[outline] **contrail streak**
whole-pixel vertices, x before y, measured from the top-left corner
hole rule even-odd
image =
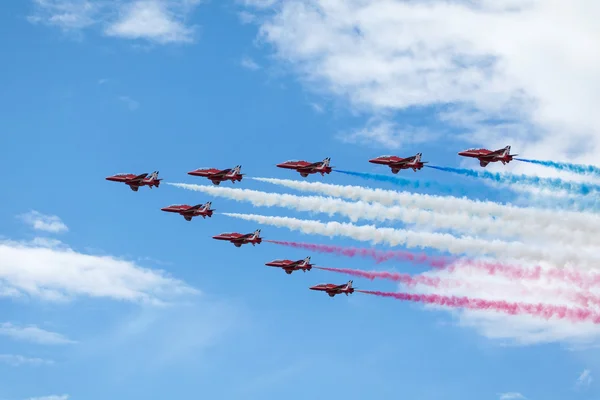
[[[418,285],[423,285],[436,288],[450,289],[461,288],[465,288],[478,289],[477,283],[462,279],[444,279],[434,276],[419,275],[413,276],[403,273],[383,271],[367,271],[344,268],[334,268],[316,266],[312,268],[364,278],[371,280],[380,279],[388,280],[400,283],[408,287],[414,287]],[[580,292],[575,290],[555,289],[548,289],[544,287],[527,287],[518,282],[515,286],[514,281],[508,284],[498,283],[497,284],[487,283],[485,285],[486,289],[495,288],[500,292],[507,294],[512,292],[524,295],[540,295],[559,297],[567,299],[584,307],[595,306],[600,305],[600,297],[588,291]]]
[[[424,182],[416,180],[411,180],[396,176],[392,176],[377,174],[366,173],[350,171],[340,170],[335,169],[334,171],[348,175],[359,177],[363,179],[381,182],[391,183],[402,188],[417,189],[435,189],[444,193],[458,193],[466,196],[466,191],[453,186],[444,185],[436,182],[426,181]]]
[[[566,319],[572,322],[585,322],[589,321],[595,324],[600,323],[600,314],[587,309],[575,308],[564,306],[541,304],[531,304],[525,303],[478,299],[466,297],[448,296],[433,294],[426,295],[421,294],[398,293],[375,291],[359,290],[354,291],[382,297],[387,297],[405,301],[418,302],[422,303],[455,308],[464,308],[472,310],[489,310],[511,315],[515,315],[526,314],[548,320],[552,318],[562,319]]]
[[[415,209],[430,209],[439,213],[456,214],[461,211],[467,214],[484,218],[495,217],[503,222],[510,222],[523,226],[525,230],[535,230],[539,233],[554,237],[563,235],[567,237],[575,236],[577,240],[586,241],[582,236],[588,237],[591,242],[600,232],[600,216],[587,213],[548,210],[532,208],[524,208],[487,201],[482,201],[446,196],[438,196],[360,187],[329,184],[317,182],[308,182],[284,179],[262,178],[251,178],[255,180],[273,184],[305,192],[314,193],[343,198],[350,200],[378,203],[388,206],[399,205],[406,208]]]
[[[543,260],[549,261],[560,266],[576,262],[587,267],[597,266],[598,262],[598,255],[586,253],[582,250],[569,248],[562,246],[558,248],[543,248],[535,247],[516,242],[489,241],[468,237],[458,238],[448,234],[409,231],[389,228],[380,228],[370,225],[359,226],[347,223],[330,222],[324,223],[312,220],[303,220],[285,217],[274,217],[251,214],[222,213],[224,215],[274,226],[283,227],[309,234],[317,234],[331,237],[336,236],[348,237],[361,241],[375,243],[386,243],[392,246],[402,245],[408,247],[433,248],[455,254],[494,255],[498,257],[507,257],[536,262]]]
[[[584,196],[594,192],[600,191],[600,186],[593,184],[587,184],[571,182],[556,178],[544,178],[527,175],[520,175],[508,173],[501,174],[484,171],[478,171],[467,169],[433,166],[426,166],[426,167],[443,171],[455,173],[460,175],[491,180],[498,183],[505,184],[524,184],[552,190],[565,190],[575,194]]]
[[[409,209],[399,206],[393,206],[387,207],[379,203],[368,203],[363,201],[349,202],[336,198],[328,198],[317,196],[301,196],[286,194],[270,193],[253,190],[178,183],[167,183],[170,185],[190,190],[198,191],[239,201],[247,201],[256,206],[274,206],[285,207],[300,211],[305,211],[325,213],[329,215],[338,214],[345,216],[355,223],[360,220],[383,221],[401,221],[405,223],[463,232],[473,235],[491,235],[511,238],[516,236],[526,238],[548,237],[557,241],[580,245],[594,244],[594,237],[574,231],[569,234],[561,229],[554,229],[550,226],[543,230],[531,225],[507,221],[501,219],[472,217],[466,214],[447,214],[417,209]]]
[[[346,247],[331,245],[304,243],[284,241],[264,240],[264,242],[274,243],[274,244],[303,249],[321,253],[333,254],[338,256],[370,258],[379,263],[392,260],[394,261],[411,262],[417,264],[426,264],[438,268],[446,267],[455,260],[449,257],[440,257],[430,256],[424,253],[417,253],[393,250],[380,250],[372,248],[366,248]]]
[[[596,273],[578,271],[570,269],[543,268],[539,266],[533,267],[526,267],[489,261],[430,256],[424,253],[417,253],[395,250],[380,250],[372,248],[362,248],[286,241],[264,240],[266,242],[284,246],[302,249],[320,253],[331,254],[352,258],[359,257],[372,259],[377,263],[393,261],[409,262],[420,265],[428,265],[437,269],[444,269],[452,273],[458,270],[465,271],[466,268],[472,268],[483,271],[492,276],[501,276],[511,281],[554,281],[573,284],[585,290],[600,286],[600,274]]]
[[[413,286],[421,284],[438,288],[440,287],[451,288],[464,286],[459,282],[455,282],[450,280],[445,281],[438,277],[430,277],[422,275],[413,276],[401,273],[380,271],[366,271],[351,269],[320,267],[316,266],[312,268],[328,271],[340,273],[352,276],[365,278],[370,280],[379,279],[384,279],[402,283],[408,286]]]
[[[516,160],[529,163],[550,167],[555,169],[560,170],[571,172],[583,175],[593,175],[600,176],[600,168],[592,165],[587,165],[577,164],[562,162],[548,161],[527,159],[517,158],[513,158]]]

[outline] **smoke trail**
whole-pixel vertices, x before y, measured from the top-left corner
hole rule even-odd
[[[324,223],[312,220],[303,220],[286,217],[274,217],[251,214],[222,213],[224,215],[274,226],[283,227],[309,234],[317,234],[331,237],[336,236],[348,237],[356,240],[374,243],[387,243],[392,246],[403,245],[407,247],[433,248],[455,254],[468,254],[504,256],[536,262],[540,260],[547,260],[561,266],[575,261],[589,268],[598,264],[597,259],[598,255],[565,246],[550,248],[540,248],[516,242],[489,241],[468,237],[458,238],[448,234],[409,231],[389,228],[378,228],[372,225],[365,225],[359,226],[347,223],[330,222]]]
[[[593,287],[600,286],[600,274],[590,273],[566,269],[545,269],[539,266],[529,268],[521,266],[503,264],[489,261],[430,256],[424,253],[415,253],[403,251],[387,250],[380,250],[371,248],[344,247],[340,246],[295,242],[270,240],[263,240],[265,242],[322,253],[348,257],[359,257],[372,259],[377,263],[392,261],[410,262],[415,264],[428,265],[437,269],[444,269],[451,273],[461,269],[472,268],[483,271],[492,276],[501,276],[512,281],[537,281],[546,280],[573,284],[583,289],[588,290]]]
[[[434,182],[429,182],[431,181],[424,182],[416,180],[410,180],[396,176],[392,176],[376,174],[348,171],[335,169],[334,171],[344,174],[359,177],[366,180],[372,180],[374,181],[391,183],[400,187],[411,189],[435,189],[444,193],[458,193],[466,196],[466,192],[464,189],[460,189],[454,186],[449,186]]]
[[[520,161],[549,167],[554,168],[560,170],[571,172],[584,175],[595,175],[600,176],[600,168],[591,165],[574,164],[570,163],[549,161],[514,158],[516,160]]]
[[[600,191],[600,186],[595,184],[585,184],[565,181],[557,178],[544,178],[526,175],[519,175],[507,173],[503,174],[484,171],[479,171],[446,167],[430,166],[426,167],[448,172],[450,172],[465,176],[487,179],[502,184],[522,184],[534,186],[551,190],[565,190],[578,195],[587,195],[591,192],[596,192]]]
[[[419,285],[424,285],[436,288],[452,289],[457,288],[473,288],[477,287],[473,283],[462,280],[443,279],[439,277],[433,277],[422,275],[413,276],[406,274],[394,272],[380,271],[366,271],[343,268],[332,268],[315,266],[314,268],[372,280],[377,279],[383,279],[398,282],[409,287],[413,287]],[[521,285],[513,287],[500,283],[495,286],[504,293],[510,292],[510,289],[519,289],[520,294],[541,294],[547,296],[561,297],[577,303],[584,307],[595,306],[600,305],[600,297],[588,292],[578,292],[573,290],[537,288],[528,288]],[[490,284],[486,282],[486,288],[491,288]]]
[[[354,290],[358,292],[384,297],[394,298],[399,300],[415,302],[455,308],[464,308],[472,310],[490,310],[511,315],[515,315],[526,314],[548,320],[554,317],[558,319],[566,319],[572,322],[583,322],[590,321],[596,324],[600,323],[600,314],[589,310],[556,305],[520,303],[494,300],[474,299],[474,298],[451,296],[401,293],[361,290]]]
[[[354,200],[379,203],[387,206],[396,205],[413,209],[430,209],[440,213],[454,214],[460,211],[476,216],[485,217],[497,216],[501,221],[518,223],[526,229],[535,229],[539,231],[535,234],[575,236],[580,240],[586,240],[580,236],[585,236],[593,239],[596,234],[600,233],[600,217],[592,214],[566,211],[556,211],[531,208],[525,208],[491,202],[446,196],[440,196],[366,188],[358,186],[346,186],[322,183],[268,178],[251,178],[256,180],[286,187],[304,192],[314,193]]]
[[[247,201],[256,206],[274,206],[285,207],[300,211],[320,212],[330,215],[339,214],[349,218],[353,223],[361,219],[376,221],[401,221],[406,223],[464,232],[474,235],[491,235],[511,238],[517,236],[525,238],[545,236],[558,241],[582,245],[595,244],[594,238],[589,235],[579,232],[567,232],[549,227],[542,230],[535,226],[490,218],[471,217],[466,214],[446,214],[417,209],[409,209],[398,206],[387,207],[377,203],[371,204],[361,201],[352,203],[337,199],[314,196],[299,196],[287,194],[269,193],[247,189],[240,189],[178,183],[166,183],[170,185],[190,190],[198,191],[239,201]]]
[[[408,286],[414,286],[421,284],[438,288],[441,286],[448,288],[461,287],[461,283],[448,280],[445,281],[438,277],[430,277],[422,275],[418,275],[414,277],[408,274],[380,271],[366,271],[351,269],[320,267],[315,266],[314,268],[327,271],[340,273],[372,280],[377,279],[385,279],[399,282]]]
[[[424,253],[415,253],[403,251],[387,251],[370,248],[343,247],[339,246],[295,242],[268,240],[263,241],[280,245],[308,250],[321,253],[333,254],[338,256],[370,258],[379,263],[391,260],[406,262],[411,262],[417,264],[427,264],[436,268],[440,268],[448,266],[454,259],[447,257],[439,257],[429,256]]]

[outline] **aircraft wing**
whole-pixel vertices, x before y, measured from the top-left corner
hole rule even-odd
[[[183,213],[192,213],[197,210],[201,208],[201,205],[197,205],[185,210],[180,211]]]
[[[485,155],[482,155],[478,158],[491,158],[502,155],[502,153],[506,150],[504,149],[500,149],[489,153]]]
[[[148,173],[143,173],[129,180],[129,182],[135,182],[140,181],[144,179],[148,176]]]
[[[223,176],[231,172],[231,169],[226,169],[214,173],[209,176],[214,177],[218,177]]]
[[[233,238],[229,239],[232,241],[242,241],[251,237],[253,235],[249,234],[248,234]]]
[[[403,165],[411,162],[414,161],[415,157],[414,155],[413,157],[411,157],[405,158],[399,161],[393,162],[392,165]]]
[[[296,168],[299,170],[310,170],[314,168],[318,167],[322,165],[322,162],[317,162],[304,166]]]

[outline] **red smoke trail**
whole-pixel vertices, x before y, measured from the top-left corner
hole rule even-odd
[[[333,246],[321,244],[290,242],[271,240],[265,240],[265,242],[323,253],[334,254],[338,256],[372,258],[378,263],[391,260],[411,262],[415,264],[426,264],[439,269],[445,269],[452,273],[462,266],[468,266],[484,270],[490,275],[499,275],[512,280],[527,280],[538,281],[543,278],[572,283],[584,289],[588,289],[594,286],[600,286],[600,274],[589,273],[571,270],[555,268],[551,269],[544,269],[539,266],[528,268],[512,265],[447,257],[435,257],[422,253],[412,253],[407,251],[391,250],[380,250],[368,248]],[[449,265],[459,260],[459,265]]]
[[[581,322],[590,321],[596,324],[600,324],[600,314],[585,309],[562,306],[541,304],[516,303],[503,301],[494,300],[474,299],[466,297],[431,295],[400,293],[360,290],[354,291],[384,297],[389,297],[405,301],[419,302],[427,304],[431,304],[456,308],[464,308],[472,310],[491,310],[512,315],[526,314],[543,318],[547,320],[553,317],[560,319],[567,319],[573,322]]]
[[[372,280],[377,279],[386,279],[401,283],[407,286],[412,287],[420,284],[437,288],[442,288],[449,289],[461,287],[477,288],[469,282],[432,277],[420,275],[414,276],[407,274],[393,272],[379,271],[366,271],[342,268],[331,268],[314,266],[313,268],[327,271],[340,273]],[[600,297],[589,292],[579,292],[571,290],[538,288],[522,288],[521,294],[525,295],[540,294],[548,296],[562,297],[579,304],[584,307],[588,307],[591,305],[600,306]],[[506,288],[507,285],[498,284],[499,289]]]
[[[418,284],[421,284],[438,288],[440,287],[449,288],[463,286],[465,285],[460,282],[448,280],[443,280],[438,277],[430,277],[421,275],[413,276],[406,274],[393,272],[379,271],[366,271],[351,269],[337,268],[319,267],[315,266],[314,268],[334,272],[346,274],[353,276],[360,277],[372,280],[377,279],[386,279],[402,283],[408,286],[414,286]]]
[[[419,264],[427,264],[433,267],[442,268],[450,264],[455,259],[443,257],[435,257],[429,256],[423,253],[415,253],[403,251],[385,251],[369,248],[359,248],[317,244],[282,241],[264,240],[267,242],[290,247],[299,248],[322,253],[334,254],[339,256],[356,257],[356,256],[375,259],[376,262],[379,263],[390,260],[407,261]]]
[[[304,249],[316,252],[334,254],[340,256],[372,258],[378,263],[391,260],[411,262],[417,264],[426,264],[438,269],[443,269],[453,272],[458,268],[465,267],[472,267],[486,271],[490,275],[499,275],[511,280],[528,280],[537,281],[547,279],[573,283],[586,290],[594,286],[600,286],[600,274],[596,274],[558,268],[544,269],[539,266],[528,268],[512,265],[447,257],[439,257],[429,256],[423,253],[415,253],[404,251],[387,250],[387,251],[370,248],[360,248],[284,241],[266,240],[264,241],[285,246]],[[458,265],[451,263],[459,261]]]
[[[512,280],[528,280],[539,281],[543,278],[565,282],[569,282],[587,290],[591,287],[600,285],[600,274],[582,272],[573,270],[554,268],[544,269],[539,266],[528,268],[517,266],[498,263],[481,262],[469,260],[461,261],[459,265],[453,265],[446,268],[448,271],[453,272],[462,266],[470,266],[485,270],[490,275],[500,275]]]
[[[431,277],[421,275],[413,276],[406,274],[393,272],[379,271],[365,271],[352,269],[320,267],[314,265],[314,268],[332,272],[341,273],[357,277],[360,277],[372,280],[377,279],[386,279],[401,283],[407,286],[412,287],[420,284],[437,288],[444,288],[448,289],[462,287],[476,287],[468,282]],[[600,305],[600,297],[589,292],[580,292],[569,290],[537,288],[523,288],[522,295],[529,295],[537,293],[549,296],[555,296],[565,298],[577,303],[584,307],[588,307],[591,305]],[[507,285],[497,285],[501,288]]]

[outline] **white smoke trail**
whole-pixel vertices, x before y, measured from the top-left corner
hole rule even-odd
[[[460,210],[471,215],[482,217],[496,216],[501,219],[541,230],[551,229],[557,233],[562,232],[567,236],[578,235],[578,237],[591,235],[589,242],[594,242],[594,236],[600,234],[600,216],[595,214],[579,212],[517,207],[488,201],[481,201],[449,196],[439,196],[351,186],[328,184],[317,182],[307,182],[283,179],[263,178],[251,178],[251,179],[291,188],[299,191],[316,193],[353,200],[359,200],[378,203],[385,205],[400,205],[407,208],[420,209],[430,209],[440,213],[453,214]]]
[[[324,223],[319,221],[307,220],[285,217],[275,217],[251,214],[223,213],[224,215],[273,226],[282,227],[308,234],[315,234],[332,237],[337,236],[348,237],[359,241],[376,243],[386,243],[392,246],[404,246],[408,248],[431,248],[444,251],[457,255],[493,255],[501,259],[512,258],[532,262],[540,262],[547,261],[559,267],[569,266],[590,268],[600,265],[598,256],[569,246],[539,248],[517,242],[506,242],[495,240],[490,241],[469,237],[458,238],[448,234],[410,231],[390,228],[378,228],[372,225],[365,225],[359,226],[347,223],[331,222]]]
[[[206,193],[239,201],[247,201],[256,206],[274,206],[285,207],[300,211],[308,211],[324,213],[330,215],[339,214],[349,218],[353,223],[361,219],[376,221],[402,221],[406,223],[463,232],[474,235],[481,235],[492,234],[511,238],[515,236],[538,239],[542,236],[562,242],[582,245],[591,244],[592,237],[588,235],[575,233],[567,236],[563,230],[550,226],[543,230],[531,225],[487,217],[483,218],[472,217],[465,213],[449,214],[439,213],[417,209],[409,209],[398,206],[387,207],[379,203],[371,204],[363,201],[349,202],[338,199],[315,196],[301,196],[286,194],[269,193],[246,189],[239,189],[178,183],[167,183],[173,186]]]

